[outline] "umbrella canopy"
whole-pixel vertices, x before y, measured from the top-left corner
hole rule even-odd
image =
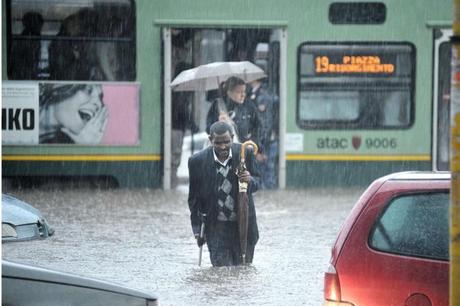
[[[246,82],[248,82],[266,77],[266,75],[263,70],[254,64],[248,61],[242,61],[240,62],[216,62],[199,66],[194,68],[182,71],[172,82],[170,85],[173,90],[178,91],[202,91],[218,89],[220,83],[225,81],[229,78],[234,76],[240,78]]]

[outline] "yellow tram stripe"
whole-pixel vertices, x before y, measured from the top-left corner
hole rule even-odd
[[[309,160],[314,161],[431,161],[431,155],[322,155],[293,154],[286,154],[286,160],[290,161],[294,161],[298,160],[303,161]]]
[[[1,160],[8,161],[161,161],[161,155],[3,155]],[[431,161],[431,155],[350,155],[326,155],[289,154],[285,156],[287,161],[305,161],[309,160],[314,161],[316,160],[321,161]]]
[[[3,161],[161,161],[161,155],[3,155],[2,158]]]

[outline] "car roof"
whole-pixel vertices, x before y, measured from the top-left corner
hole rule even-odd
[[[108,282],[75,275],[68,273],[50,270],[45,268],[17,263],[5,260],[2,260],[2,278],[8,277],[9,278],[18,278],[32,280],[37,280],[54,283],[63,284],[100,290],[123,294],[136,297],[145,298],[151,300],[156,300],[158,299],[154,296],[144,292],[128,288],[123,286]]]
[[[385,180],[450,180],[451,178],[451,173],[447,171],[407,171],[405,172],[400,172],[394,173],[384,177]]]

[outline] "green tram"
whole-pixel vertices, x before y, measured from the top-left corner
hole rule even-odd
[[[267,75],[264,83],[278,98],[279,124],[277,174],[280,188],[364,185],[374,178],[391,172],[405,170],[448,169],[449,156],[450,40],[453,10],[451,0],[402,1],[394,0],[360,2],[320,0],[311,1],[239,0],[227,1],[205,0],[56,0],[50,1],[2,0],[2,162],[2,177],[35,177],[52,176],[113,178],[123,187],[171,188],[172,91],[169,85],[181,64],[186,63],[191,67],[217,61],[251,61],[264,69]],[[215,92],[193,92],[190,109],[200,133],[204,133],[206,114]],[[61,114],[55,98],[73,100],[77,95],[84,106],[73,107],[70,103]],[[56,126],[58,116],[75,125],[65,128]],[[93,131],[88,138],[81,135],[91,122]]]

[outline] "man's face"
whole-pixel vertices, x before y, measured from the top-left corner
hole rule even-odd
[[[227,132],[221,135],[216,134],[212,134],[210,137],[211,145],[212,143],[215,153],[219,160],[223,161],[227,159],[228,158],[232,143],[232,137],[229,131],[225,131]]]

